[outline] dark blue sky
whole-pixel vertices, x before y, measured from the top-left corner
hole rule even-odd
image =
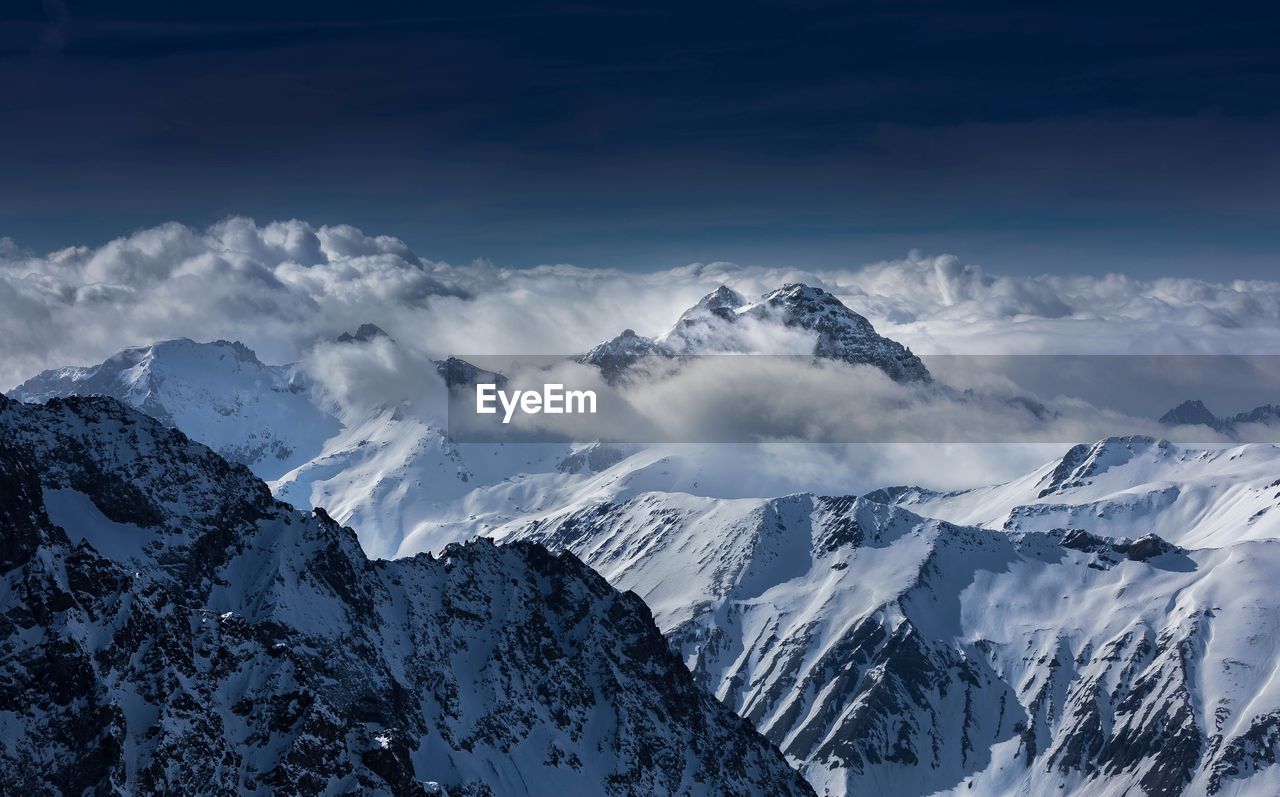
[[[1005,273],[1126,271],[1137,275],[1280,276],[1280,20],[1261,5],[958,3],[425,3],[102,2],[7,2],[0,14],[0,233],[33,250],[102,240],[169,218],[201,226],[229,214],[348,223],[405,238],[422,256],[462,263],[481,256],[507,266],[560,262],[652,269],[701,259],[823,267],[900,256],[911,248],[950,253]]]

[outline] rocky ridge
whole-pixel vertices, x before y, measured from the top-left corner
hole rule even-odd
[[[766,741],[696,685],[662,639],[641,599],[616,591],[571,555],[554,555],[534,544],[497,545],[482,540],[395,562],[366,559],[353,533],[320,509],[305,513],[273,499],[264,482],[181,433],[107,398],[70,398],[31,406],[0,398],[0,729],[0,780],[30,795],[71,793],[493,795],[588,793],[619,795],[809,794],[809,788]]]

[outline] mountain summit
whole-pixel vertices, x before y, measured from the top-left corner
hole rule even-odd
[[[372,341],[381,338],[392,340],[390,335],[376,325],[369,323],[364,323],[359,326],[354,334],[348,332],[344,332],[336,338],[336,342],[341,343],[363,343]]]
[[[869,321],[820,288],[793,282],[768,293],[753,303],[726,286],[720,286],[683,313],[671,330],[655,339],[641,336],[630,330],[595,347],[577,361],[597,366],[608,379],[617,378],[638,360],[649,356],[670,357],[732,353],[775,354],[800,352],[769,350],[767,341],[800,333],[813,356],[855,364],[876,366],[897,382],[928,382],[932,378],[925,364],[904,345],[878,334]]]
[[[1201,400],[1187,400],[1167,412],[1159,419],[1159,423],[1167,425],[1205,425],[1216,428],[1221,421],[1210,411]]]
[[[320,453],[324,441],[339,430],[339,422],[319,409],[312,400],[307,378],[293,366],[264,365],[244,343],[221,340],[203,343],[181,338],[123,350],[95,366],[58,368],[45,371],[11,390],[9,396],[29,404],[76,395],[98,395],[112,397],[194,437],[228,459],[250,466],[265,479],[277,478]]]
[[[853,364],[871,364],[886,372],[893,380],[901,382],[930,381],[931,375],[921,360],[901,344],[878,334],[866,318],[851,310],[831,294],[821,289],[795,282],[767,294],[756,304],[739,310],[739,315],[761,319],[777,318],[787,327],[806,329],[818,334],[814,353],[820,357],[838,360]]]

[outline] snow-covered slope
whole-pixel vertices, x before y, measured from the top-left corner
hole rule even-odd
[[[1276,794],[1280,726],[1273,575],[1279,565],[1280,448],[1266,444],[1200,451],[1148,438],[1113,438],[1073,448],[1062,458],[1006,484],[945,494],[914,487],[891,488],[857,499],[795,495],[773,499],[708,497],[767,494],[745,459],[734,454],[692,457],[658,447],[454,446],[436,423],[393,403],[357,416],[333,416],[287,368],[279,371],[286,391],[263,400],[280,411],[269,424],[257,417],[260,405],[171,385],[235,386],[262,367],[216,343],[198,355],[198,375],[166,366],[167,343],[112,368],[53,371],[22,387],[24,399],[95,391],[100,378],[126,400],[186,430],[175,410],[192,412],[192,436],[233,452],[258,429],[272,431],[307,456],[271,481],[277,498],[329,507],[335,517],[361,526],[361,541],[371,554],[409,556],[480,535],[574,552],[621,590],[633,590],[647,602],[659,627],[702,683],[771,738],[820,790],[832,794]],[[914,357],[805,286],[788,286],[753,304],[728,290],[710,294],[658,341],[632,336],[598,354],[631,354],[746,350],[781,331],[819,355],[878,363],[900,380],[927,380]],[[109,511],[85,497],[90,490],[43,476],[45,512],[112,562],[180,570],[226,540],[161,533],[126,478],[97,493]],[[413,557],[432,577],[402,575],[398,564],[374,563],[379,618],[422,606],[407,590],[443,606],[439,558]],[[418,777],[465,781],[515,777],[487,757],[511,753],[491,739],[483,750],[410,757]],[[275,588],[215,567],[202,612],[263,611],[227,598],[233,591],[275,611]],[[331,524],[302,517],[306,532],[277,556],[285,584],[309,585],[313,539]],[[381,619],[355,636],[368,647],[341,662],[391,672],[409,660],[385,653],[387,626]],[[448,547],[444,559],[470,567],[529,548]],[[99,614],[71,621],[91,646],[123,633]],[[497,602],[482,609],[521,625],[568,627]],[[172,660],[173,673],[198,671],[210,641],[192,631],[192,657]],[[362,739],[344,725],[342,754],[328,741],[324,761],[353,761]],[[292,435],[317,411],[327,424],[319,441]],[[313,612],[264,619],[312,634]],[[534,562],[503,562],[529,581],[548,583]],[[476,576],[474,590],[503,594],[506,576]],[[475,662],[461,654],[420,666],[470,670]],[[486,688],[469,682],[456,685],[465,708]],[[519,601],[555,603],[554,593],[522,590]],[[411,727],[401,714],[383,714],[378,723]],[[334,705],[326,681],[306,685]],[[454,628],[430,627],[450,647]],[[240,740],[269,733],[245,723]],[[248,457],[260,473],[277,461]],[[218,721],[235,725],[216,698]],[[553,780],[571,793],[580,781]],[[23,529],[22,511],[6,520]]]
[[[238,343],[177,340],[125,351],[94,367],[48,370],[9,393],[27,403],[74,395],[112,396],[186,432],[230,459],[249,465],[284,500],[299,505],[326,505],[338,521],[356,526],[367,553],[380,557],[437,549],[530,512],[566,505],[591,484],[592,473],[561,465],[572,453],[565,445],[455,446],[445,435],[443,419],[403,409],[399,397],[389,396],[385,404],[355,413],[340,410],[316,390],[299,366],[263,366],[249,349]],[[628,331],[583,356],[613,379],[642,356],[655,353],[696,353],[761,350],[779,335],[795,337],[808,353],[881,367],[897,380],[928,379],[924,365],[900,344],[877,335],[868,322],[819,289],[791,284],[750,303],[726,287],[713,292],[689,309],[660,344]],[[383,330],[369,323],[338,339],[349,345],[398,346]],[[453,358],[434,365],[445,379],[462,383],[484,372]],[[654,473],[642,460],[618,468],[624,477],[633,466]]]
[[[724,501],[677,494],[647,493],[503,527],[499,538],[531,540],[574,552],[618,587],[635,591],[649,603],[661,628],[702,682],[779,745],[822,794],[916,795],[952,791],[957,794],[1275,794],[1280,787],[1279,598],[1270,586],[1280,561],[1280,541],[1243,541],[1224,548],[1184,550],[1153,536],[1130,543],[1066,530],[1007,532],[930,520],[874,500],[795,495],[773,500]]]
[[[108,398],[76,398],[26,406],[0,397],[0,782],[23,794],[105,793],[230,794],[782,795],[811,793],[778,752],[731,712],[700,689],[664,643],[640,599],[614,590],[577,560],[527,543],[499,546],[483,540],[396,562],[367,560],[352,533],[320,510],[303,513],[273,499],[264,483],[190,439]]]
[[[326,505],[340,521],[358,526],[365,549],[373,556],[390,556],[420,523],[452,512],[450,507],[477,486],[477,477],[499,481],[522,469],[554,469],[542,459],[564,456],[562,448],[531,459],[529,450],[511,451],[511,457],[480,456],[473,470],[437,423],[404,410],[393,402],[361,414],[344,414],[317,391],[300,367],[263,365],[243,344],[221,341],[198,343],[182,339],[126,350],[96,366],[60,368],[42,373],[10,392],[11,397],[31,404],[74,395],[101,395],[115,398],[177,428],[231,460],[245,464],[269,483],[277,496],[295,505]],[[381,338],[394,345],[381,330],[367,324],[341,342],[363,344]],[[442,372],[456,377],[468,364],[453,361],[439,364]]]
[[[902,487],[880,491],[874,497],[928,516],[958,523],[1025,531],[1075,527],[1106,536],[1135,538],[1154,532],[1177,544],[1197,548],[1226,546],[1243,541],[1280,538],[1280,447],[1269,444],[1253,444],[1217,449],[1196,449],[1146,437],[1125,437],[1074,446],[1062,457],[1021,478],[1001,485],[949,493]]]
[[[189,434],[230,460],[246,464],[266,480],[276,478],[320,453],[324,441],[339,430],[339,421],[316,406],[305,378],[293,367],[264,365],[244,344],[225,341],[202,343],[177,339],[125,350],[96,366],[59,368],[41,373],[11,391],[10,396],[21,401],[36,402],[73,395],[100,395],[113,397]]]

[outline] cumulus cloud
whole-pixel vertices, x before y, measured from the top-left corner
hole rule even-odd
[[[1184,279],[1136,280],[1122,275],[1014,277],[994,275],[949,255],[931,257],[913,253],[902,260],[816,271],[709,263],[641,274],[557,264],[521,270],[480,263],[459,266],[428,260],[394,237],[368,234],[349,225],[315,226],[297,220],[261,224],[235,216],[201,231],[175,223],[137,231],[97,247],[77,246],[44,255],[27,254],[9,240],[0,247],[0,387],[8,388],[46,367],[96,362],[124,347],[178,336],[242,340],[270,363],[304,358],[317,344],[368,321],[377,324],[422,358],[451,354],[579,352],[629,326],[642,334],[659,335],[692,303],[722,283],[752,297],[791,280],[823,286],[872,321],[879,331],[925,353],[1080,352],[1269,352],[1280,348],[1280,282],[1212,282]]]

